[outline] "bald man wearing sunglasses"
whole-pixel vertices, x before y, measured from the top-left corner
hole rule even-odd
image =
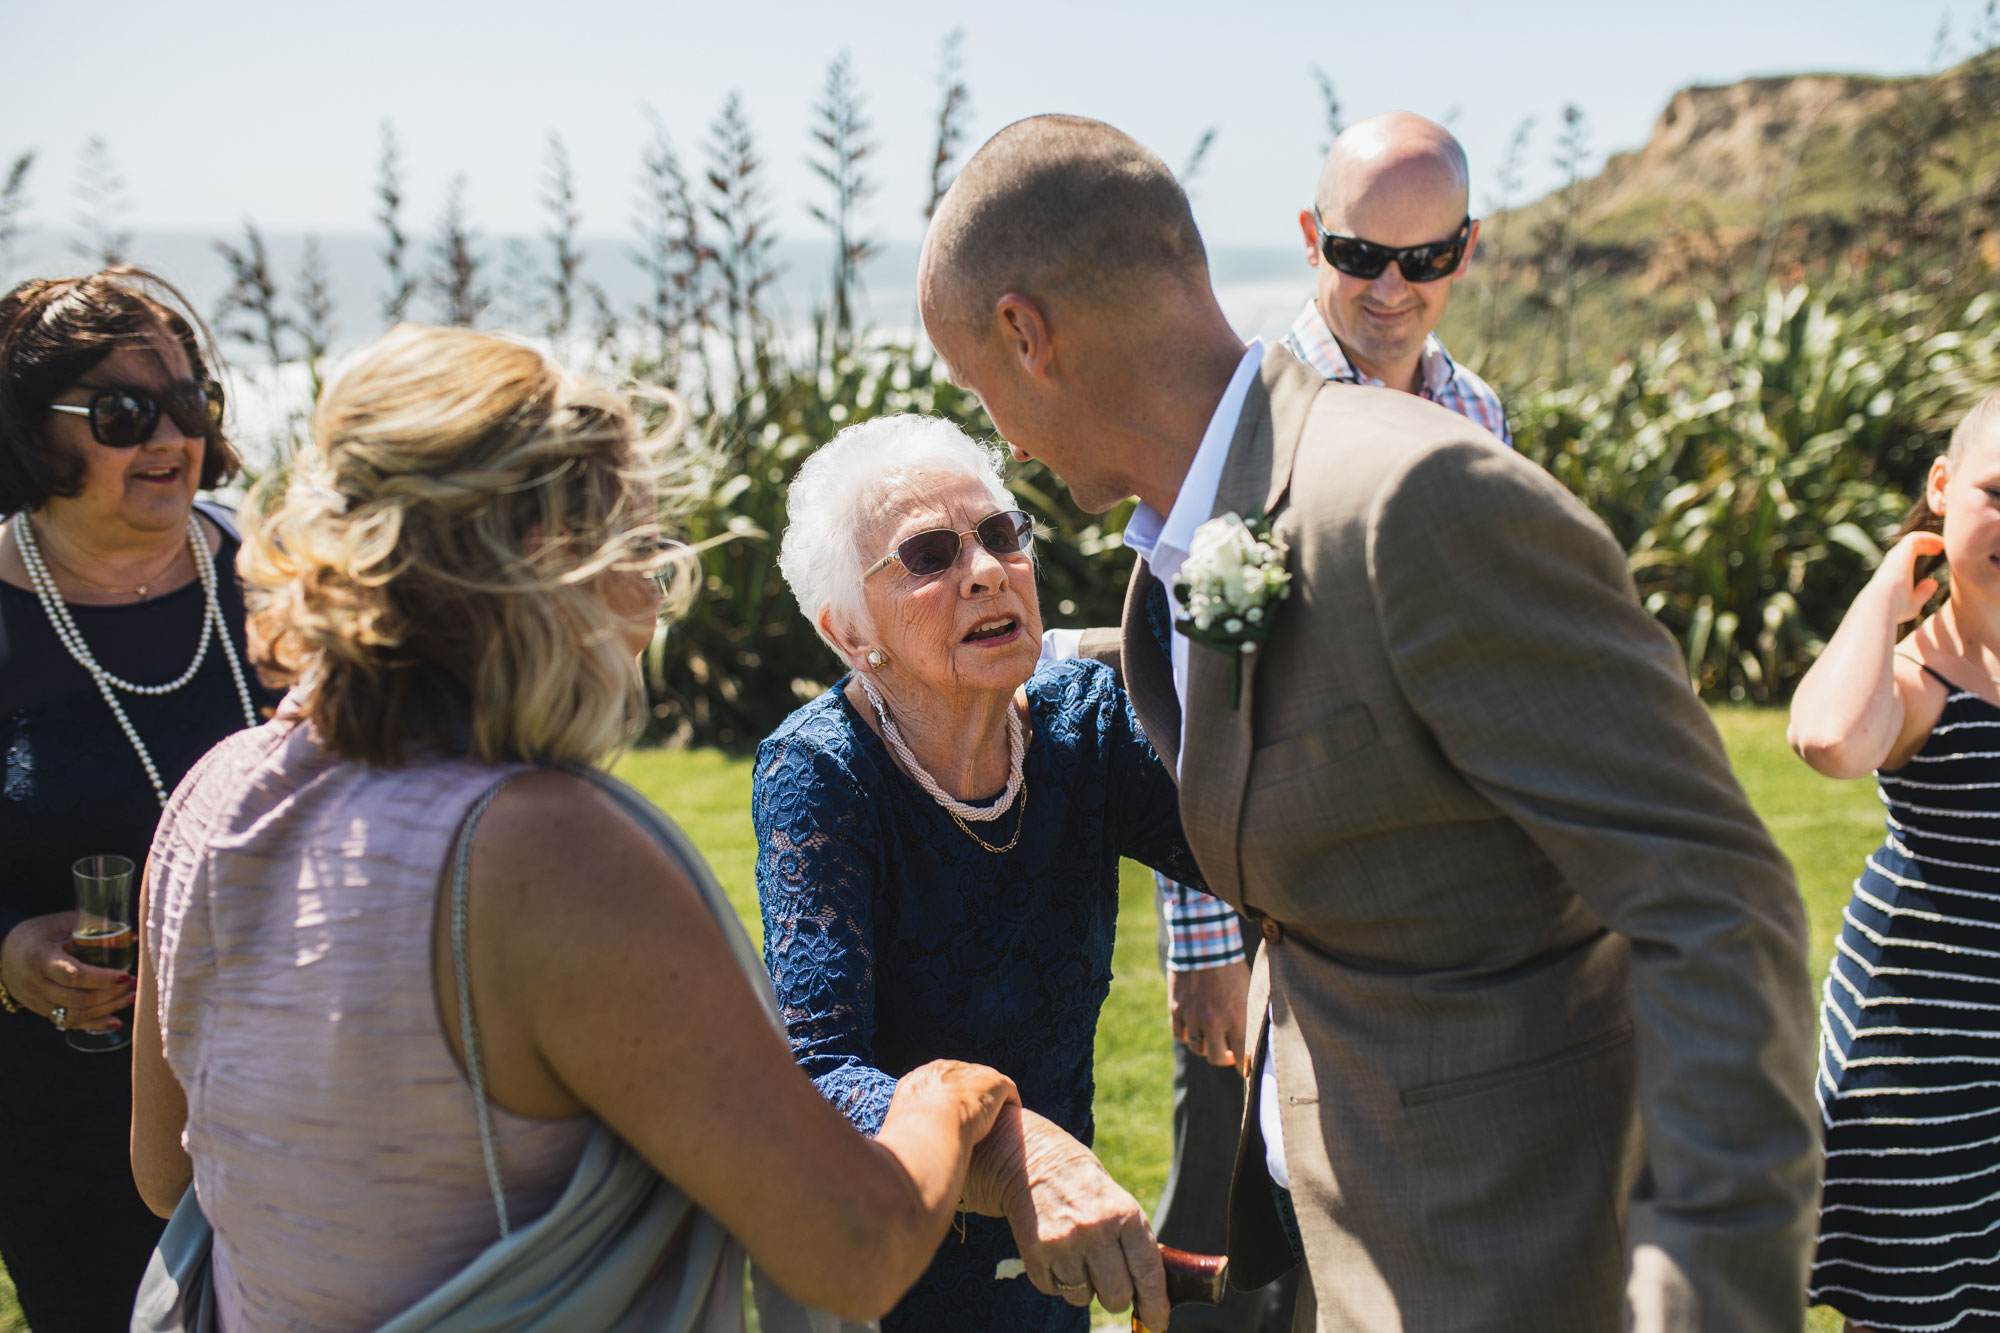
[[[1469,267],[1481,224],[1468,212],[1468,171],[1463,149],[1445,128],[1409,112],[1390,112],[1357,123],[1339,135],[1325,159],[1312,206],[1298,215],[1308,263],[1317,271],[1317,290],[1283,340],[1284,347],[1330,380],[1402,390],[1448,407],[1512,445],[1505,411],[1496,393],[1477,375],[1452,359],[1434,333],[1455,282]]]

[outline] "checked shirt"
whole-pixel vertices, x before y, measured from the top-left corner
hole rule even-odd
[[[1513,442],[1503,405],[1494,390],[1472,371],[1454,361],[1434,333],[1428,336],[1420,360],[1423,397],[1462,415],[1511,446]],[[1309,300],[1283,340],[1285,348],[1331,381],[1382,388],[1382,380],[1360,375],[1325,322],[1315,301]]]

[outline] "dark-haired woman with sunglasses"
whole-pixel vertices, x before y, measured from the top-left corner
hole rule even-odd
[[[880,1126],[899,1074],[941,1056],[989,1064],[1014,1078],[1021,1096],[975,1156],[963,1232],[948,1237],[922,1280],[882,1322],[885,1330],[1086,1330],[1092,1293],[1113,1311],[1133,1302],[1149,1327],[1165,1324],[1161,1261],[1141,1208],[1091,1154],[1094,1032],[1110,983],[1121,855],[1200,885],[1180,827],[1175,786],[1144,737],[1112,671],[1096,661],[1039,662],[1042,631],[1031,556],[1033,526],[1002,485],[997,457],[942,420],[898,415],[849,428],[807,460],[793,483],[780,564],[804,614],[851,674],[791,716],[760,748],[752,785],[765,950],[796,1058],[828,1098],[867,1134]],[[1023,1279],[995,1274],[1010,1259],[1026,1264]]]
[[[82,856],[109,852],[143,865],[164,799],[201,753],[275,701],[245,668],[244,609],[224,510],[204,515],[195,495],[234,476],[238,462],[222,432],[223,400],[202,335],[177,294],[149,274],[119,267],[78,279],[28,281],[0,298],[0,759],[0,1113],[0,1251],[33,1329],[83,1333],[128,1327],[133,1293],[162,1225],[139,1198],[129,1170],[130,1053],[72,1050],[64,1031],[126,1032],[135,980],[127,970],[89,966],[68,952],[75,901],[70,866]]]

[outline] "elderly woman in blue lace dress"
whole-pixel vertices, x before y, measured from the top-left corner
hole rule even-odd
[[[1014,1078],[1022,1097],[975,1158],[962,1233],[948,1235],[925,1276],[883,1323],[884,1330],[1086,1330],[1090,1297],[1161,1327],[1166,1313],[1160,1257],[1141,1209],[1091,1155],[1094,1032],[1110,983],[1121,855],[1200,883],[1179,824],[1175,785],[1146,740],[1111,670],[1091,660],[1039,663],[1041,627],[1031,556],[1032,524],[1001,484],[999,458],[942,420],[900,415],[849,428],[807,460],[793,484],[780,564],[803,612],[851,673],[790,718],[759,747],[753,793],[765,952],[796,1057],[826,1096],[866,1133],[879,1125],[899,1073],[938,1056],[985,1062]],[[996,1278],[996,1267],[1018,1256],[1027,1280]]]

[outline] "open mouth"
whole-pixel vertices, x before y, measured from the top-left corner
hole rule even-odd
[[[174,482],[182,475],[182,466],[178,464],[166,464],[160,466],[137,470],[130,474],[134,479],[144,482],[159,484]]]
[[[1010,617],[984,621],[977,625],[963,637],[962,642],[969,643],[990,642],[1007,639],[1018,632],[1018,622]]]

